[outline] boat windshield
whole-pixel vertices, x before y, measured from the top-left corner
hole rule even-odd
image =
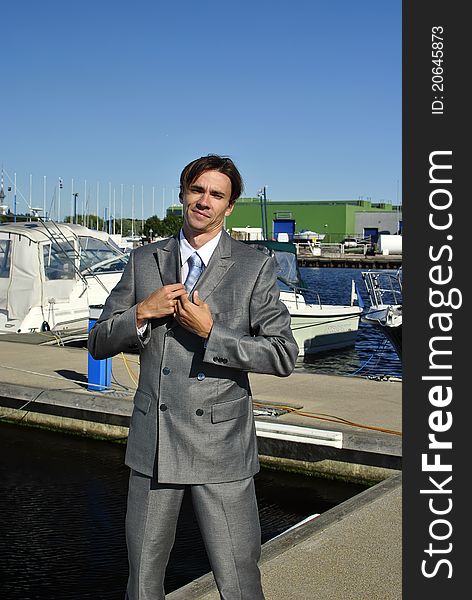
[[[119,249],[102,240],[86,236],[79,236],[79,242],[80,272],[84,274],[91,273],[114,273],[123,271],[128,259]],[[43,245],[43,253],[44,267],[46,279],[52,280],[59,279],[75,279],[75,274],[77,254],[73,242],[59,240]]]
[[[120,250],[102,240],[86,236],[79,236],[80,252],[80,270],[82,273],[85,271],[97,273],[118,272],[123,271],[128,259]]]
[[[272,253],[275,257],[278,264],[278,271],[277,273],[279,289],[287,291],[292,291],[294,287],[301,287],[302,283],[299,278],[297,264],[297,259],[295,254],[288,252],[276,251]]]

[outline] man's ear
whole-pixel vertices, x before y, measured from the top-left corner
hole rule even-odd
[[[225,216],[229,216],[232,212],[235,204],[235,201],[234,201],[230,203],[225,212]]]

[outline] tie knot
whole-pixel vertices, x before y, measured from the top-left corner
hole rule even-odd
[[[202,260],[198,253],[194,252],[188,259],[189,267],[191,268],[195,267],[196,268],[201,268],[202,266]]]

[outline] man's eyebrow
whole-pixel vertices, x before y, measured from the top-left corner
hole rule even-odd
[[[197,184],[190,184],[189,189],[193,191],[201,192],[206,191],[204,187]],[[217,195],[223,197],[225,196],[225,192],[221,191],[220,190],[211,188],[210,190],[210,194],[215,195]]]

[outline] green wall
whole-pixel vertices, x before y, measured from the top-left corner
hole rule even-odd
[[[269,237],[272,237],[273,225],[273,220],[277,218],[290,218],[295,220],[295,230],[298,234],[302,230],[310,230],[325,235],[324,242],[340,242],[345,236],[352,236],[360,232],[355,232],[355,218],[357,212],[392,212],[398,208],[389,203],[374,203],[364,200],[347,200],[345,201],[303,201],[283,202],[267,201],[267,220],[269,231]],[[236,203],[232,213],[225,221],[225,229],[229,230],[235,227],[262,227],[260,198],[240,198]],[[182,205],[178,204],[167,208],[167,214],[182,214]]]
[[[369,201],[362,201],[309,201],[279,202],[267,201],[267,220],[270,238],[272,236],[273,220],[277,218],[292,218],[296,222],[295,231],[308,230],[326,234],[324,242],[338,242],[347,236],[355,234],[355,216],[357,212],[392,212],[392,205],[387,203],[373,204]],[[225,228],[230,229],[234,227],[261,227],[261,208],[259,198],[250,199],[242,198],[237,201],[232,213],[226,220]]]

